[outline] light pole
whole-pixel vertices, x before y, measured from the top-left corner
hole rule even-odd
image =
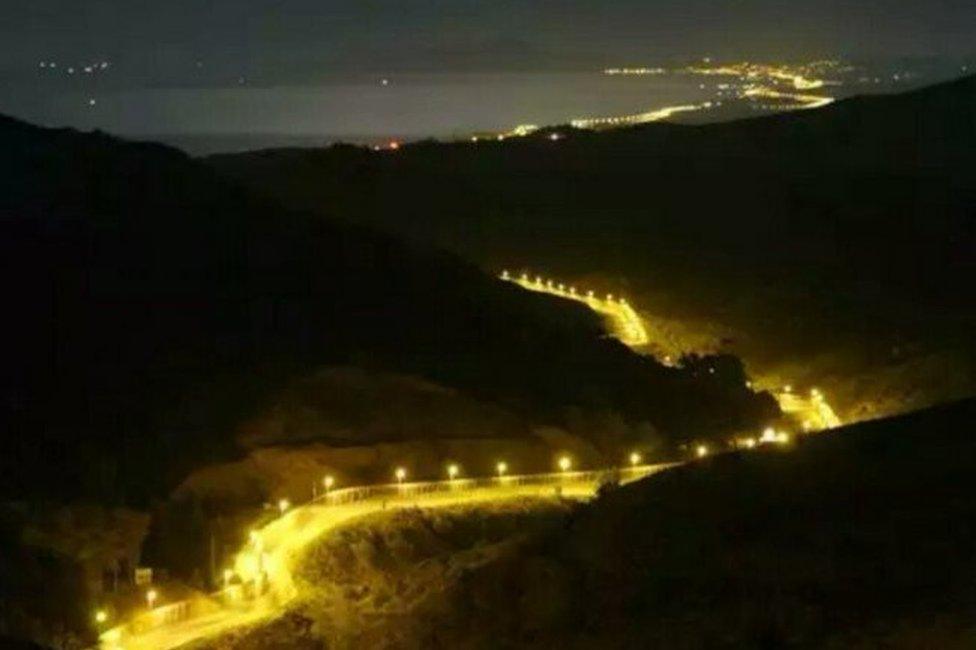
[[[395,472],[395,477],[399,485],[401,486],[407,475],[406,469],[402,467],[398,467]]]

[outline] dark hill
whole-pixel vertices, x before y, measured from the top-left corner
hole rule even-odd
[[[771,414],[770,401],[747,392],[739,376],[724,382],[702,381],[639,358],[604,335],[598,321],[584,309],[533,296],[496,281],[451,256],[405,245],[391,238],[280,207],[222,180],[213,170],[170,148],[66,130],[48,130],[0,117],[0,255],[5,303],[0,370],[1,494],[67,495],[139,502],[166,489],[196,465],[234,453],[231,433],[240,421],[259,410],[277,390],[323,366],[341,364],[420,375],[545,422],[558,422],[567,407],[613,411],[633,422],[647,421],[674,435],[756,425]]]
[[[894,419],[877,421],[807,438],[794,450],[734,454],[693,463],[610,492],[574,515],[571,522],[521,550],[517,558],[503,557],[457,583],[439,611],[421,611],[429,620],[411,620],[427,636],[417,639],[418,648],[434,642],[453,647],[586,648],[973,648],[972,610],[976,605],[976,505],[970,497],[976,487],[976,401],[970,400]]]
[[[523,263],[573,278],[602,280],[610,292],[625,289],[640,307],[692,323],[718,323],[730,330],[731,345],[757,371],[798,381],[825,382],[848,414],[875,412],[969,394],[976,388],[973,337],[976,303],[965,288],[976,276],[976,80],[972,77],[900,95],[851,98],[817,110],[704,126],[653,125],[601,133],[559,130],[568,137],[554,142],[542,135],[499,143],[423,143],[380,154],[344,146],[314,151],[286,150],[210,158],[215,168],[293,206],[324,211],[451,248],[496,269]]]

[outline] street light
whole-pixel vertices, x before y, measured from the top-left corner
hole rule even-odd
[[[635,451],[630,454],[629,459],[631,465],[636,466],[640,463],[642,459],[640,453]]]
[[[506,462],[501,461],[496,464],[496,470],[499,477],[504,476],[508,470],[508,466]]]
[[[151,589],[146,592],[145,596],[148,608],[153,609],[155,603],[158,597],[158,593],[155,589]]]
[[[398,467],[395,472],[395,477],[398,483],[398,484],[402,484],[407,475],[406,469],[402,467]]]
[[[709,451],[707,446],[703,444],[696,446],[696,453],[697,457],[702,458],[708,455]]]
[[[454,480],[458,475],[460,470],[458,464],[450,464],[447,468],[447,473],[450,480]]]
[[[290,507],[290,501],[285,498],[281,498],[278,503],[278,508],[281,514],[286,512]]]
[[[100,609],[95,612],[94,617],[96,623],[100,625],[105,623],[109,617],[107,613],[104,609]]]
[[[569,456],[562,456],[558,461],[558,465],[561,471],[565,472],[569,470],[572,466],[572,462]]]
[[[326,475],[323,479],[323,484],[327,494],[334,485],[335,481],[334,477],[331,475]]]

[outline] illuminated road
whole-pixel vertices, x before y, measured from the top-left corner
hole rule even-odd
[[[564,285],[540,276],[531,277],[526,273],[514,278],[508,271],[503,271],[499,277],[504,281],[512,282],[528,290],[584,303],[596,312],[606,317],[613,335],[627,345],[634,348],[640,348],[647,345],[650,339],[644,320],[627,300],[609,295],[604,299],[597,298],[592,291],[579,291],[576,287]],[[819,389],[814,388],[807,394],[800,394],[793,391],[791,387],[769,387],[768,389],[776,399],[782,412],[797,422],[805,433],[839,427],[842,422]],[[670,359],[664,359],[664,363],[670,366]]]
[[[527,290],[544,293],[566,299],[573,300],[586,304],[591,309],[607,318],[614,336],[630,347],[640,347],[646,345],[649,339],[643,320],[629,304],[627,300],[609,295],[602,299],[595,296],[593,291],[579,292],[575,287],[557,284],[550,280],[543,280],[540,276],[530,280],[528,275],[524,274],[517,278],[511,277],[507,271],[501,274],[501,279],[515,283]]]
[[[423,483],[408,483],[333,490],[314,502],[293,508],[260,529],[252,532],[251,540],[237,556],[234,568],[234,585],[204,602],[164,604],[102,634],[100,646],[106,649],[144,650],[177,648],[243,626],[279,616],[298,595],[292,572],[303,551],[323,535],[363,516],[389,509],[409,507],[444,507],[528,497],[553,497],[586,498],[593,496],[601,483],[608,475],[607,471],[579,472],[564,471],[552,474],[452,480]],[[672,465],[636,465],[615,471],[622,483],[638,480]],[[253,597],[245,596],[246,589],[261,594]]]

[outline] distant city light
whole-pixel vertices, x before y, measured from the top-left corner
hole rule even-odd
[[[449,479],[454,480],[458,476],[460,469],[457,464],[450,464],[447,468],[447,472]]]
[[[708,447],[703,444],[696,446],[696,453],[697,457],[702,458],[708,455],[709,451]]]
[[[641,461],[641,455],[637,452],[632,452],[629,457],[630,464],[633,466],[639,465]]]
[[[496,468],[497,473],[500,477],[505,475],[508,470],[508,466],[506,462],[502,461],[497,463]]]
[[[145,597],[148,608],[151,609],[155,606],[154,605],[158,598],[158,593],[155,589],[151,589],[146,592]]]
[[[287,498],[283,498],[278,501],[278,508],[281,513],[286,512],[290,507],[290,502]]]
[[[327,492],[334,486],[335,480],[332,475],[326,475],[323,480],[324,487]]]
[[[395,477],[398,483],[402,483],[405,479],[407,475],[407,470],[403,467],[398,467],[395,471]]]
[[[569,470],[572,466],[572,459],[568,456],[563,456],[559,459],[558,464],[560,470],[564,472]]]
[[[104,609],[100,609],[95,612],[94,618],[96,623],[101,624],[105,623],[109,617],[107,613]]]

